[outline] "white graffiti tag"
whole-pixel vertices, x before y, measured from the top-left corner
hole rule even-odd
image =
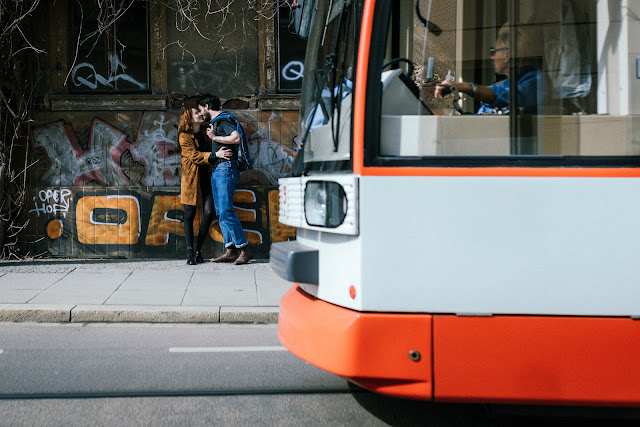
[[[66,213],[69,212],[70,202],[71,190],[67,189],[56,190],[49,189],[45,190],[40,190],[37,197],[33,197],[34,204],[35,208],[30,210],[29,213],[36,212],[38,217],[42,214],[53,214],[62,213],[66,218]]]
[[[137,141],[131,145],[131,152],[135,158],[144,159],[148,165],[145,178],[145,184],[153,186],[176,185],[180,184],[181,157],[177,145],[177,127],[179,120],[177,115],[166,113],[153,113],[145,112],[141,119]]]
[[[91,89],[97,89],[99,84],[113,89],[113,83],[119,80],[123,80],[131,83],[137,86],[141,89],[146,89],[148,85],[138,81],[131,76],[125,73],[119,73],[119,70],[126,71],[127,67],[123,64],[115,53],[109,53],[108,58],[110,66],[109,75],[107,78],[97,73],[94,66],[87,62],[80,63],[73,68],[72,73],[72,81],[75,86],[85,86]],[[78,75],[81,69],[84,76]]]
[[[288,81],[293,81],[301,79],[303,76],[304,68],[304,64],[300,61],[291,61],[285,65],[282,70],[282,78]]]

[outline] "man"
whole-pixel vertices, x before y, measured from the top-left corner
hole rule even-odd
[[[451,92],[452,88],[469,95],[483,103],[477,114],[488,114],[509,108],[510,94],[510,75],[511,61],[517,59],[517,74],[516,78],[518,107],[525,111],[536,112],[538,107],[542,102],[542,74],[536,62],[536,56],[532,54],[530,46],[534,44],[531,37],[530,31],[521,26],[516,28],[517,40],[518,58],[513,58],[509,46],[509,35],[510,27],[507,22],[499,29],[495,47],[491,47],[489,51],[496,74],[504,75],[508,78],[488,86],[478,85],[472,82],[456,82],[452,80],[445,80],[436,85],[434,96],[439,99]]]
[[[198,102],[200,111],[210,119],[211,123],[206,132],[212,143],[212,152],[222,150],[218,158],[214,161],[211,182],[215,207],[224,241],[225,250],[222,255],[212,260],[214,262],[232,262],[237,265],[245,264],[253,257],[248,246],[248,241],[233,205],[235,190],[239,180],[238,159],[238,150],[242,139],[236,128],[236,123],[230,118],[217,118],[223,113],[220,100],[217,96],[205,95]]]

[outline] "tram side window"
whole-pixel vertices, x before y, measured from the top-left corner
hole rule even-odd
[[[386,90],[384,71],[382,77],[383,85],[380,152],[382,156],[512,156],[516,155],[561,156],[640,156],[640,144],[633,143],[640,138],[640,80],[636,77],[635,52],[639,49],[633,32],[640,30],[640,4],[629,5],[628,9],[612,8],[595,0],[541,0],[534,2],[519,0],[445,1],[434,3],[420,0],[418,9],[431,24],[431,28],[422,24],[419,15],[409,3],[393,11],[398,16],[390,19],[387,41],[387,61],[396,55],[409,57],[415,70],[412,76],[424,108],[403,111],[390,107],[398,104],[399,91]],[[434,23],[440,31],[433,31]]]

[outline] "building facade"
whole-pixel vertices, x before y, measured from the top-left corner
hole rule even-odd
[[[278,223],[277,179],[289,173],[296,151],[300,83],[303,71],[304,42],[287,31],[289,7],[287,3],[230,1],[212,3],[205,0],[182,2],[167,0],[105,2],[61,0],[40,3],[35,13],[37,23],[34,40],[44,45],[37,106],[29,138],[28,190],[26,200],[26,225],[13,252],[34,256],[139,258],[143,257],[182,258],[186,252],[183,234],[183,206],[180,200],[180,155],[177,149],[177,125],[185,100],[209,93],[221,97],[223,108],[235,114],[245,128],[255,169],[242,173],[234,203],[256,258],[267,258],[271,242],[292,239],[296,230]],[[218,222],[214,221],[203,250],[205,256],[216,256],[224,250]]]

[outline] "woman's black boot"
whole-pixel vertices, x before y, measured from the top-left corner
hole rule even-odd
[[[187,264],[190,265],[196,265],[195,254],[193,248],[187,248],[188,254]]]
[[[195,254],[195,262],[199,264],[200,263],[204,263],[204,259],[203,258],[200,250],[197,250]]]

